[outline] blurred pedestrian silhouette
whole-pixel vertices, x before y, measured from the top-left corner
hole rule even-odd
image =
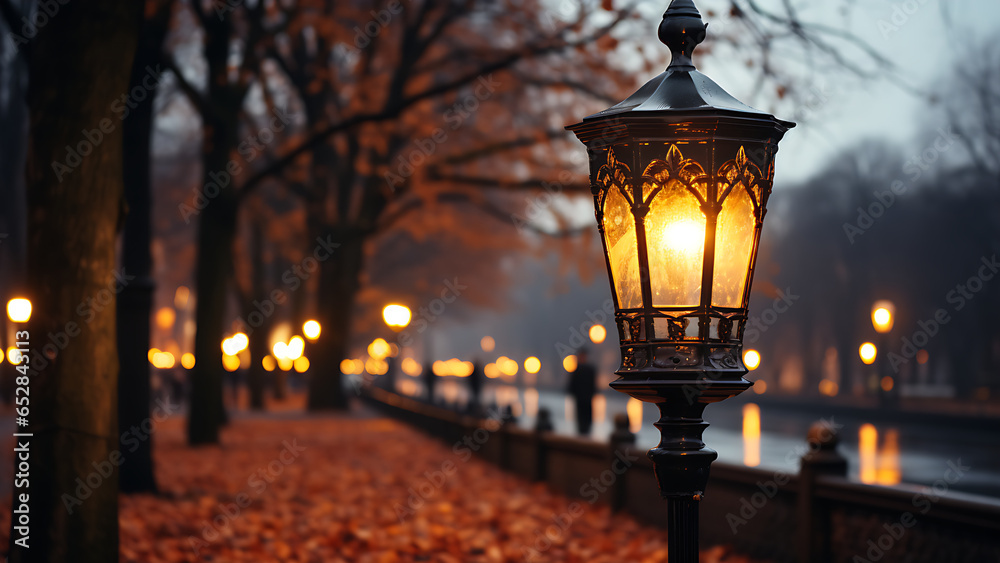
[[[577,429],[578,433],[585,436],[590,434],[592,423],[592,402],[596,389],[596,372],[594,366],[589,363],[589,357],[587,348],[581,347],[577,353],[577,365],[575,370],[570,373],[568,392],[575,400],[575,409]]]
[[[483,379],[483,367],[478,359],[474,361],[472,372],[468,378],[468,387],[470,395],[469,405],[469,409],[474,412],[479,412],[481,409],[480,395],[481,395]]]
[[[436,375],[434,374],[431,362],[426,362],[423,367],[423,373],[425,380],[425,385],[427,400],[431,404],[435,403],[435,393]]]

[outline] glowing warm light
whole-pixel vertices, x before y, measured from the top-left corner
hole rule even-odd
[[[22,298],[16,298],[8,301],[7,306],[7,314],[9,319],[13,322],[22,323],[30,320],[32,309],[32,304],[28,299]]]
[[[662,231],[662,241],[667,247],[676,251],[687,253],[700,252],[704,241],[705,228],[692,220],[683,220],[665,225]]]
[[[293,366],[295,371],[299,373],[304,373],[309,370],[310,363],[309,359],[304,356],[300,356],[293,361]]]
[[[442,376],[467,377],[471,375],[474,369],[472,362],[459,360],[456,357],[445,361],[435,361],[432,365],[432,372],[438,376]]]
[[[12,347],[7,350],[7,360],[13,365],[18,365],[22,362],[22,357],[20,351],[16,348]]]
[[[495,363],[491,362],[484,366],[484,375],[488,378],[493,379],[498,378],[502,375],[500,371]]]
[[[176,318],[176,314],[173,308],[167,307],[162,307],[156,312],[155,319],[156,325],[160,328],[166,330],[170,329],[174,324]]]
[[[493,337],[489,336],[484,336],[481,340],[480,344],[481,348],[484,352],[490,352],[494,350],[495,346],[495,341]]]
[[[825,380],[820,381],[818,388],[820,393],[824,395],[832,397],[837,395],[839,392],[839,385],[834,381],[827,379],[823,379]]]
[[[888,392],[892,390],[894,386],[894,382],[893,378],[889,376],[886,376],[881,379],[880,383],[881,387],[884,392]]]
[[[293,361],[303,356],[305,343],[302,337],[298,336],[293,336],[286,345],[285,354],[286,358]]]
[[[589,336],[592,342],[596,344],[600,344],[606,339],[607,333],[606,329],[601,325],[593,325],[589,331]]]
[[[873,326],[878,333],[885,333],[891,331],[894,323],[894,317],[895,307],[890,301],[880,300],[873,305],[871,315]]]
[[[236,349],[236,344],[231,338],[227,338],[222,341],[221,346],[224,355],[234,355],[238,353]]]
[[[536,357],[533,356],[526,359],[525,360],[523,365],[526,372],[530,374],[536,374],[540,371],[541,365],[540,360]]]
[[[231,337],[231,339],[235,346],[237,353],[244,350],[248,348],[249,342],[249,337],[245,333],[239,332]]]
[[[310,340],[314,340],[318,339],[321,333],[321,326],[319,322],[315,320],[307,320],[303,325],[303,335]]]
[[[863,483],[869,484],[873,484],[877,482],[877,469],[876,465],[877,449],[877,441],[878,437],[876,428],[872,425],[867,423],[862,425],[859,431],[859,448],[860,470],[860,478]]]
[[[519,370],[519,366],[517,362],[505,356],[501,356],[495,363],[499,371],[505,376],[512,377],[516,375]]]
[[[154,347],[155,348],[150,348],[147,353],[148,362],[153,363],[154,355],[162,351],[160,351],[160,350]]]
[[[184,353],[181,358],[181,365],[186,369],[193,369],[196,363],[196,359],[194,355],[190,353]]]
[[[891,486],[901,483],[901,478],[899,441],[898,430],[891,429],[886,432],[884,447],[879,456],[879,465],[877,475],[877,483],[881,485]]]
[[[759,352],[755,350],[751,349],[745,352],[743,356],[744,363],[747,368],[751,371],[756,370],[759,366],[761,361],[761,357]]]
[[[157,352],[153,355],[152,362],[153,366],[159,369],[169,369],[174,367],[176,363],[176,358],[171,352]]]
[[[637,433],[641,430],[643,414],[643,403],[637,399],[630,397],[627,403],[626,410],[628,416],[630,431],[633,433]]]
[[[401,380],[396,382],[396,386],[398,391],[403,394],[409,396],[416,396],[419,392],[419,385],[415,381],[411,380]]]
[[[919,364],[926,364],[929,359],[929,355],[928,350],[922,349],[917,352],[916,359]]]
[[[753,390],[757,395],[766,393],[768,385],[766,381],[763,380],[759,380],[754,383]]]
[[[564,368],[567,372],[573,372],[577,369],[578,361],[576,355],[569,355],[564,358],[562,364]]]
[[[388,343],[383,338],[377,338],[369,345],[367,349],[369,356],[378,360],[382,360],[389,356],[391,349]]]
[[[410,323],[411,317],[411,312],[409,308],[405,306],[397,304],[389,304],[383,310],[383,318],[386,324],[393,330],[398,332],[406,327]]]
[[[874,344],[869,342],[866,342],[859,347],[859,355],[862,361],[867,365],[873,364],[877,356],[877,350]]]
[[[340,369],[341,373],[348,375],[354,374],[354,361],[351,359],[345,359],[340,362]]]
[[[265,371],[270,372],[274,371],[277,367],[277,362],[273,356],[268,355],[261,359],[262,366]]]
[[[185,286],[180,286],[175,290],[174,303],[175,307],[179,309],[183,309],[187,306],[190,295],[190,290]]]
[[[696,199],[682,189],[669,188],[654,197],[645,220],[646,237],[650,244],[647,253],[651,278],[650,282],[654,306],[677,306],[698,305],[700,301],[706,227],[706,219]]]
[[[369,358],[365,363],[365,371],[371,375],[384,375],[388,370],[388,364],[384,360],[373,358]]]
[[[744,464],[749,467],[755,467],[761,464],[761,448],[760,444],[761,428],[760,410],[759,406],[753,403],[748,403],[743,406],[743,434],[744,456]]]
[[[289,371],[293,368],[294,362],[290,359],[286,357],[282,357],[277,359],[277,363],[278,367],[281,371]]]
[[[234,355],[224,355],[222,359],[222,363],[225,370],[231,372],[236,371],[240,366],[240,360],[238,356]]]
[[[287,359],[287,343],[280,341],[274,344],[272,348],[272,353],[274,357],[278,360]]]
[[[407,375],[415,377],[421,375],[422,371],[422,368],[419,363],[412,358],[408,357],[403,359],[401,363],[401,370]]]

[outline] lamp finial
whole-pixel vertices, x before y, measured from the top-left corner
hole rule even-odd
[[[658,30],[658,38],[671,50],[672,58],[669,68],[680,70],[695,70],[691,56],[696,46],[705,40],[707,25],[703,21],[699,12],[692,0],[673,0],[665,13]]]

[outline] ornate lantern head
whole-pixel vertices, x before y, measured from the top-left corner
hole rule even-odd
[[[601,232],[614,300],[623,362],[611,387],[645,401],[661,403],[680,393],[688,403],[718,401],[741,392],[752,385],[743,378],[742,341],[756,256],[773,174],[773,163],[779,140],[794,124],[742,104],[693,66],[692,50],[705,39],[706,27],[692,0],[674,0],[665,14],[657,35],[672,50],[671,66],[624,101],[569,127],[588,148],[597,220]]]

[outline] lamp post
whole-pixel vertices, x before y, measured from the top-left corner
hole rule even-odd
[[[879,300],[872,305],[871,318],[873,327],[878,334],[878,348],[884,352],[876,359],[877,363],[878,383],[877,389],[880,405],[884,407],[895,405],[895,383],[892,376],[890,364],[888,358],[889,333],[893,327],[895,319],[895,305],[889,300]]]
[[[672,50],[671,66],[624,101],[569,127],[587,147],[598,226],[601,233],[615,306],[622,361],[612,388],[659,407],[661,442],[649,452],[661,494],[667,501],[669,563],[698,562],[698,501],[702,498],[716,452],[706,447],[701,437],[707,425],[702,418],[705,405],[737,395],[751,386],[742,357],[742,343],[753,272],[767,200],[771,190],[777,143],[794,124],[744,105],[694,68],[691,51],[705,39],[706,27],[692,0],[674,0],[665,13],[657,35]]]

